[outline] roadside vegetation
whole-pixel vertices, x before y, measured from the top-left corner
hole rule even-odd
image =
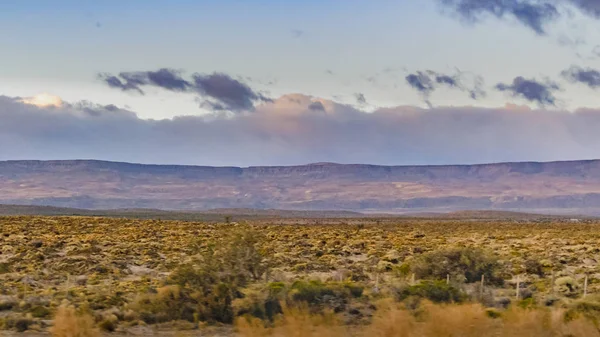
[[[5,330],[49,332],[54,336],[95,336],[119,332],[177,331],[190,333],[215,331],[218,335],[274,336],[598,336],[600,325],[600,223],[412,220],[341,220],[324,224],[314,220],[283,224],[272,221],[238,223],[231,219],[218,223],[71,217],[0,217],[0,328]]]

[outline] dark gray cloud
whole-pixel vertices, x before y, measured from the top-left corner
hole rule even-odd
[[[468,86],[464,84],[465,79],[464,78],[465,73],[459,71],[454,75],[448,75],[429,70],[425,71],[417,71],[406,76],[405,79],[410,86],[421,94],[425,103],[430,107],[432,106],[430,99],[432,93],[441,86],[457,89],[464,92],[467,92],[472,99],[477,99],[484,96],[485,92],[482,87],[482,79],[476,75],[472,86]]]
[[[134,90],[144,94],[144,92],[140,87],[147,86],[153,86],[172,91],[188,91],[192,86],[189,82],[183,79],[177,71],[171,69],[163,68],[156,71],[151,71],[121,72],[117,77],[109,74],[100,74],[99,76],[105,83],[111,87],[123,90],[124,91]]]
[[[119,78],[119,77],[108,74],[99,74],[99,78],[105,82],[109,87],[123,90],[124,91],[136,91],[143,95],[144,93],[138,84],[130,82],[123,78]]]
[[[256,102],[268,102],[270,99],[252,89],[240,79],[235,79],[228,75],[223,73],[201,74],[193,74],[191,80],[187,80],[182,77],[180,72],[171,69],[163,68],[156,71],[146,71],[122,72],[117,76],[105,73],[98,76],[110,87],[127,91],[136,91],[142,94],[146,94],[142,88],[146,86],[155,87],[170,91],[199,94],[201,106],[219,111],[224,110],[236,112],[253,110]]]
[[[197,74],[193,74],[194,88],[200,95],[214,100],[214,103],[224,108],[223,110],[235,111],[254,110],[254,104],[258,102],[265,102],[270,101],[270,99],[254,91],[247,85],[238,80],[231,78],[229,75],[221,73],[214,73],[209,75]]]
[[[511,17],[532,30],[537,34],[542,35],[547,34],[544,27],[547,22],[552,21],[559,17],[559,12],[556,6],[550,1],[526,0],[438,0],[442,5],[450,9],[457,14],[464,20],[471,22],[476,22],[488,16],[493,16],[502,19]]]
[[[512,84],[497,83],[496,88],[497,90],[510,93],[514,97],[519,97],[531,102],[535,102],[542,106],[551,105],[556,105],[556,99],[553,93],[561,88],[558,85],[550,81],[542,82],[532,79],[526,79],[520,76],[515,78],[514,77]]]
[[[314,111],[325,111],[325,109],[324,105],[320,102],[318,101],[314,101],[316,102],[311,102],[308,106],[309,110]]]
[[[572,83],[582,83],[593,89],[597,89],[600,85],[600,71],[590,68],[585,68],[573,66],[566,70],[565,70],[560,74]]]
[[[584,14],[596,19],[600,18],[600,0],[435,0],[455,14],[463,20],[469,22],[476,22],[484,19],[487,17],[495,17],[499,19],[513,18],[526,27],[530,29],[539,35],[547,35],[546,26],[561,17],[570,17],[570,15],[564,15],[572,9],[575,9]],[[570,41],[579,43],[582,41]]]
[[[230,116],[184,116],[161,120],[142,120],[132,112],[112,106],[100,106],[89,103],[65,105],[61,107],[41,108],[21,103],[16,98],[0,97],[0,160],[19,159],[91,159],[164,164],[231,165],[287,165],[326,161],[346,163],[398,164],[447,164],[534,160],[539,161],[595,158],[599,157],[600,132],[600,110],[582,110],[571,112],[511,106],[493,109],[462,107],[422,109],[414,107],[397,107],[380,109],[367,113],[348,105],[327,102],[327,114],[306,109],[316,98],[300,95],[289,95],[256,107],[255,113]]]
[[[367,103],[367,101],[365,95],[362,93],[355,93],[355,95],[354,95],[356,100],[359,105],[366,105]]]

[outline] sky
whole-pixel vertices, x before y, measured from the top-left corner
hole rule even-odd
[[[366,163],[392,165],[467,164],[506,161],[544,161],[600,158],[600,95],[600,0],[438,0],[220,1],[186,0],[159,1],[11,0],[0,2],[0,98],[0,160],[27,159],[93,159],[148,163],[235,166],[304,164],[314,162]]]

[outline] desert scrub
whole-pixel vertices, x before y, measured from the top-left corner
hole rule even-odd
[[[502,285],[504,281],[501,275],[501,265],[496,256],[481,249],[471,248],[453,248],[433,251],[422,255],[414,259],[411,263],[411,269],[415,274],[418,279],[432,279],[437,280],[446,279],[448,275],[454,280],[463,280],[468,283],[477,282],[481,280],[482,274],[485,278],[487,284]]]
[[[414,297],[426,299],[436,303],[460,303],[465,301],[468,297],[461,289],[452,284],[447,284],[446,281],[431,281],[425,280],[413,285],[406,284],[392,288],[394,296],[398,301],[403,301],[410,297]]]

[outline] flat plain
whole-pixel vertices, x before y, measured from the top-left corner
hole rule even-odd
[[[476,303],[487,313],[491,309],[499,315],[508,308],[555,308],[563,313],[599,316],[600,307],[600,224],[598,220],[541,219],[484,220],[480,219],[270,219],[246,221],[227,218],[219,222],[198,222],[89,217],[12,216],[0,218],[0,326],[7,331],[46,333],[55,323],[54,318],[60,307],[68,305],[93,318],[94,325],[105,332],[149,335],[153,332],[230,335],[241,320],[272,322],[290,306],[305,306],[311,315],[331,312],[342,325],[369,326],[382,310],[381,301],[390,300],[408,311],[430,302],[444,305]]]

